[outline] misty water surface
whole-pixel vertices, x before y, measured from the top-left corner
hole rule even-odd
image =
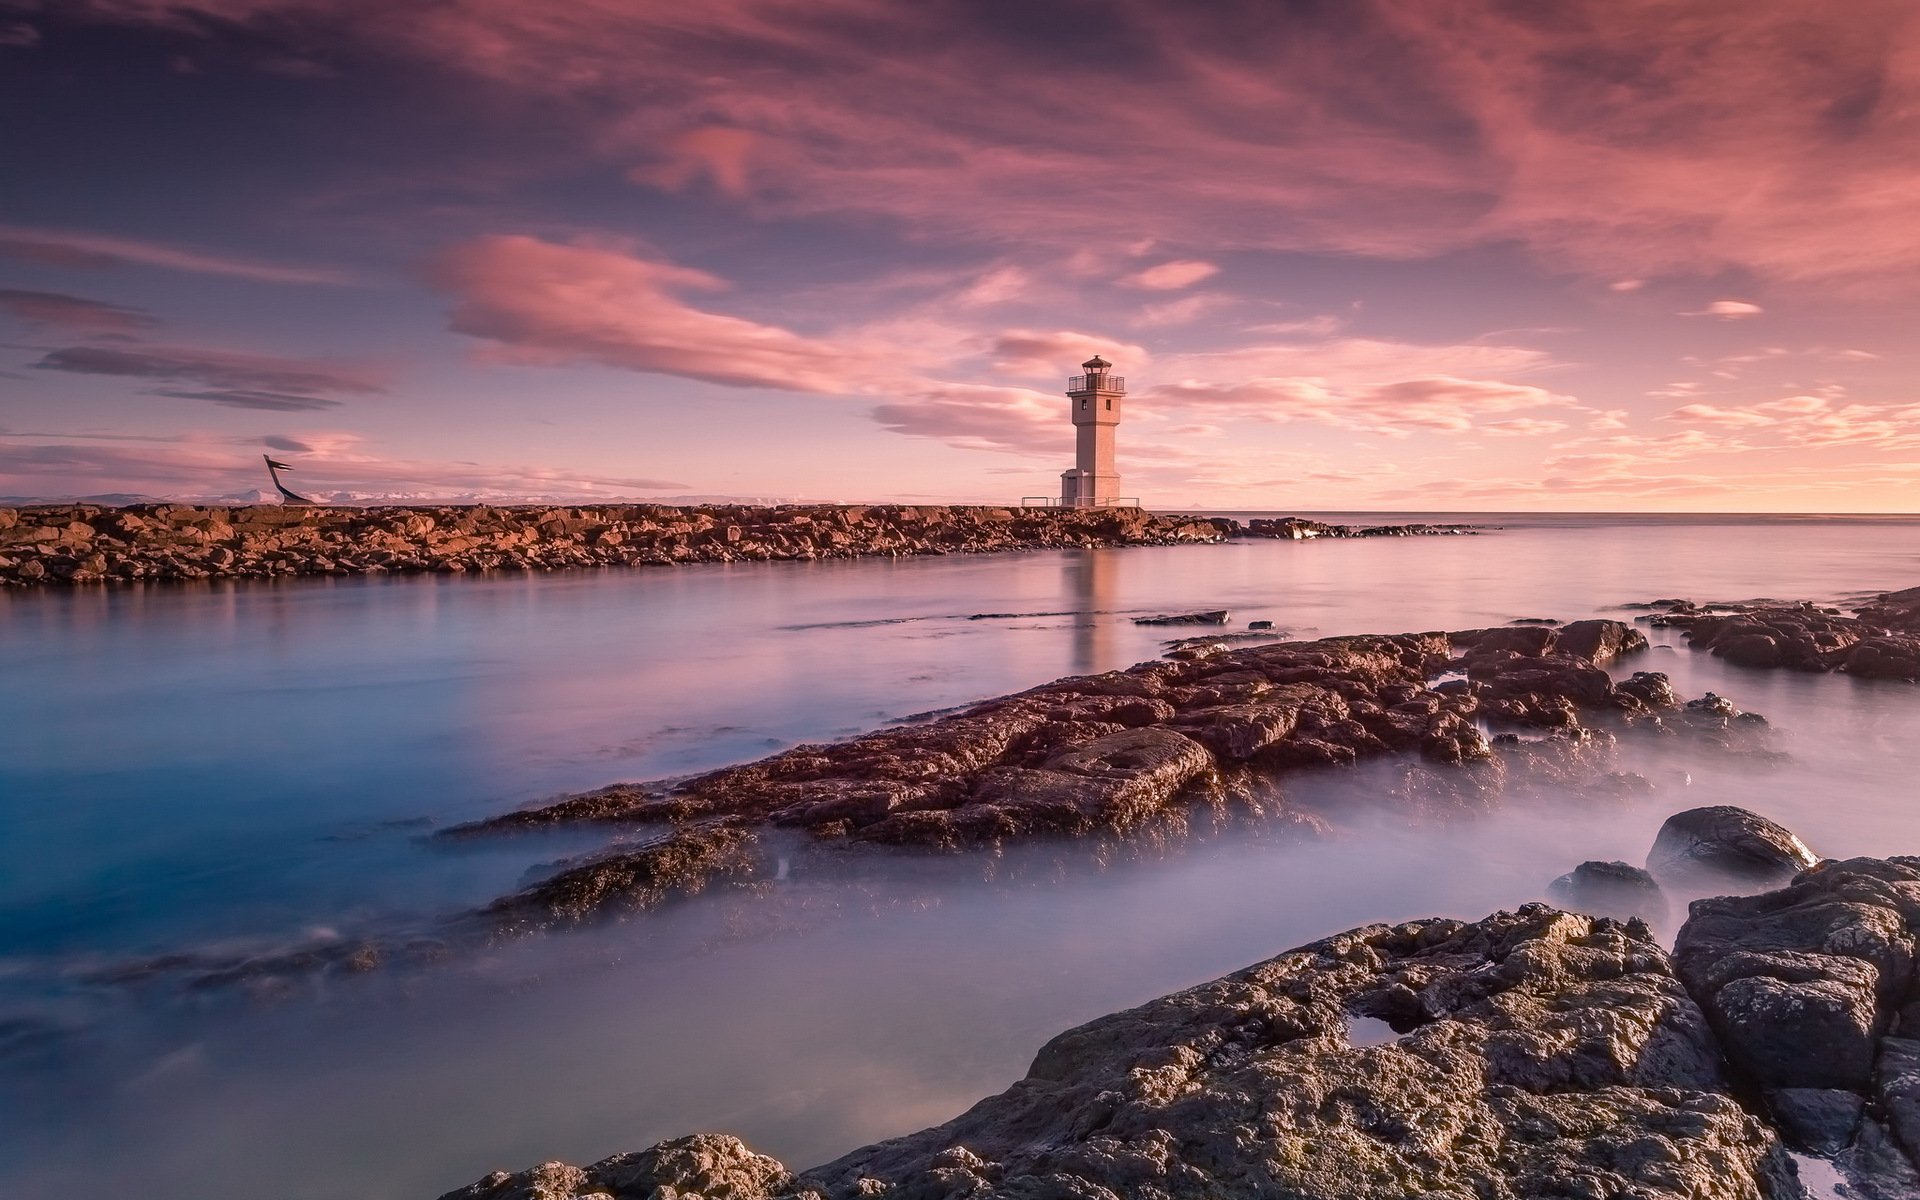
[[[142,1196],[429,1197],[498,1167],[595,1158],[690,1130],[728,1129],[798,1166],[943,1119],[1019,1077],[1038,1045],[1065,1027],[1361,922],[1445,913],[1469,918],[1541,896],[1547,880],[1586,857],[1639,859],[1667,813],[1701,803],[1738,802],[1789,823],[1825,855],[1920,851],[1911,782],[1920,772],[1920,688],[1736,669],[1664,643],[1626,667],[1669,671],[1685,696],[1713,689],[1770,718],[1788,761],[1772,767],[1651,741],[1626,744],[1622,762],[1655,786],[1627,805],[1552,801],[1438,829],[1375,814],[1310,847],[1254,830],[1108,866],[1054,869],[1052,851],[1012,856],[985,880],[975,864],[896,864],[845,878],[797,874],[763,904],[691,903],[641,922],[308,989],[274,1004],[168,988],[101,989],[76,982],[84,969],[146,954],[212,947],[265,947],[452,912],[511,889],[532,865],[599,843],[592,832],[447,850],[421,840],[432,829],[574,788],[684,773],[1156,654],[1167,631],[1132,625],[1134,614],[1222,607],[1302,636],[1484,626],[1522,617],[1581,618],[1654,596],[1834,598],[1920,583],[1920,521],[1499,519],[1507,528],[1478,537],[1155,549],[526,576],[316,581],[0,595],[0,1048],[0,1192],[32,1196],[135,1190]],[[1385,784],[1378,770],[1289,779],[1287,787],[1357,811]]]

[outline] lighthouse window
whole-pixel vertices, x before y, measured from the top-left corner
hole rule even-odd
[[[1087,409],[1090,402],[1087,398],[1083,398],[1081,402],[1081,407],[1083,411]]]
[[[1105,400],[1105,406],[1107,410],[1111,411],[1112,407],[1112,401],[1110,397]]]

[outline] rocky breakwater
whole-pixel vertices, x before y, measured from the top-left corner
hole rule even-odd
[[[1535,904],[1470,923],[1442,918],[1364,927],[1310,944],[1212,982],[1070,1029],[1041,1048],[1024,1078],[947,1124],[856,1150],[827,1165],[797,1172],[725,1135],[686,1137],[580,1168],[553,1161],[518,1174],[494,1173],[442,1200],[656,1200],[673,1197],[737,1200],[958,1200],[1287,1197],[1315,1200],[1433,1197],[1688,1197],[1697,1200],[1782,1200],[1805,1195],[1780,1136],[1738,1100],[1711,1022],[1643,923],[1577,916]]]
[[[1703,605],[1684,600],[1660,600],[1644,606],[1656,612],[1645,620],[1656,626],[1682,628],[1690,645],[1741,666],[1819,672],[1840,672],[1864,678],[1920,681],[1920,587],[1878,595],[1853,607],[1850,615],[1842,609],[1805,602],[1769,601]]]
[[[514,933],[641,911],[715,881],[767,878],[773,868],[755,845],[769,830],[791,829],[821,853],[861,846],[955,850],[1047,838],[1097,838],[1136,843],[1183,835],[1198,825],[1242,819],[1322,833],[1330,816],[1293,801],[1283,786],[1287,773],[1375,760],[1398,765],[1406,784],[1382,800],[1429,819],[1491,807],[1518,782],[1544,777],[1576,793],[1594,776],[1604,799],[1634,791],[1633,781],[1600,770],[1616,729],[1690,733],[1712,744],[1745,745],[1751,722],[1727,706],[1681,705],[1663,675],[1639,672],[1618,683],[1597,662],[1645,646],[1640,634],[1620,622],[1594,621],[1567,626],[1341,638],[1267,645],[1065,679],[929,721],[890,727],[837,744],[800,746],[765,759],[669,783],[616,785],[443,831],[440,838],[495,836],[564,825],[598,824],[622,839],[603,852],[556,864],[548,877],[477,914],[495,932]]]
[[[926,506],[709,506],[690,508],[652,505],[359,508],[324,506],[197,506],[164,504],[115,508],[76,504],[0,510],[0,586],[64,585],[131,581],[424,572],[446,573],[965,553],[1076,547],[1218,542],[1229,532],[1221,523],[1197,518],[1158,516],[1137,508],[1056,509]]]

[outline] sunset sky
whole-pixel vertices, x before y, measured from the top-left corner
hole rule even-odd
[[[1074,452],[1063,380],[1097,350],[1130,380],[1129,413],[1118,433],[1125,492],[1159,508],[1920,511],[1920,6],[1909,0],[1297,0],[1242,4],[941,0],[0,0],[0,494],[211,496],[259,487],[265,450],[315,493],[463,498],[675,496],[1001,502],[1054,491]]]

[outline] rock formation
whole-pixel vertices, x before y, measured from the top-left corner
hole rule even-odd
[[[1807,602],[1757,601],[1735,604],[1700,605],[1684,600],[1659,600],[1643,607],[1659,610],[1649,620],[1657,626],[1682,628],[1690,645],[1740,666],[1822,672],[1838,671],[1864,678],[1920,681],[1920,587],[1882,594],[1856,608],[1852,616]]]
[[[1700,900],[1676,939],[1674,959],[1680,977],[1706,1012],[1740,1081],[1757,1089],[1774,1122],[1793,1143],[1815,1153],[1835,1155],[1867,1197],[1920,1193],[1914,1161],[1920,1159],[1920,991],[1915,978],[1916,953],[1920,953],[1920,857],[1830,861],[1801,874],[1785,889],[1758,895]]]
[[[698,889],[707,876],[751,874],[752,829],[800,830],[816,845],[898,846],[953,850],[1044,838],[1161,839],[1241,818],[1308,832],[1324,828],[1325,817],[1290,800],[1279,786],[1288,772],[1393,758],[1405,764],[1409,785],[1384,799],[1426,818],[1487,809],[1509,788],[1539,782],[1608,799],[1637,792],[1636,780],[1601,770],[1616,728],[1693,729],[1710,745],[1741,723],[1733,709],[1683,709],[1662,675],[1640,672],[1618,686],[1589,659],[1560,649],[1560,630],[1531,628],[1353,637],[1253,646],[1059,681],[921,723],[888,727],[836,744],[799,746],[768,758],[670,783],[620,784],[442,831],[443,839],[496,835],[568,824],[595,824],[649,839],[561,865],[557,875],[498,903],[481,915],[504,930],[574,924],[595,912],[619,916]],[[1579,623],[1574,643],[1628,654],[1644,640],[1620,622]],[[1488,740],[1478,721],[1531,733]],[[1434,675],[1462,666],[1468,678],[1434,686]]]

